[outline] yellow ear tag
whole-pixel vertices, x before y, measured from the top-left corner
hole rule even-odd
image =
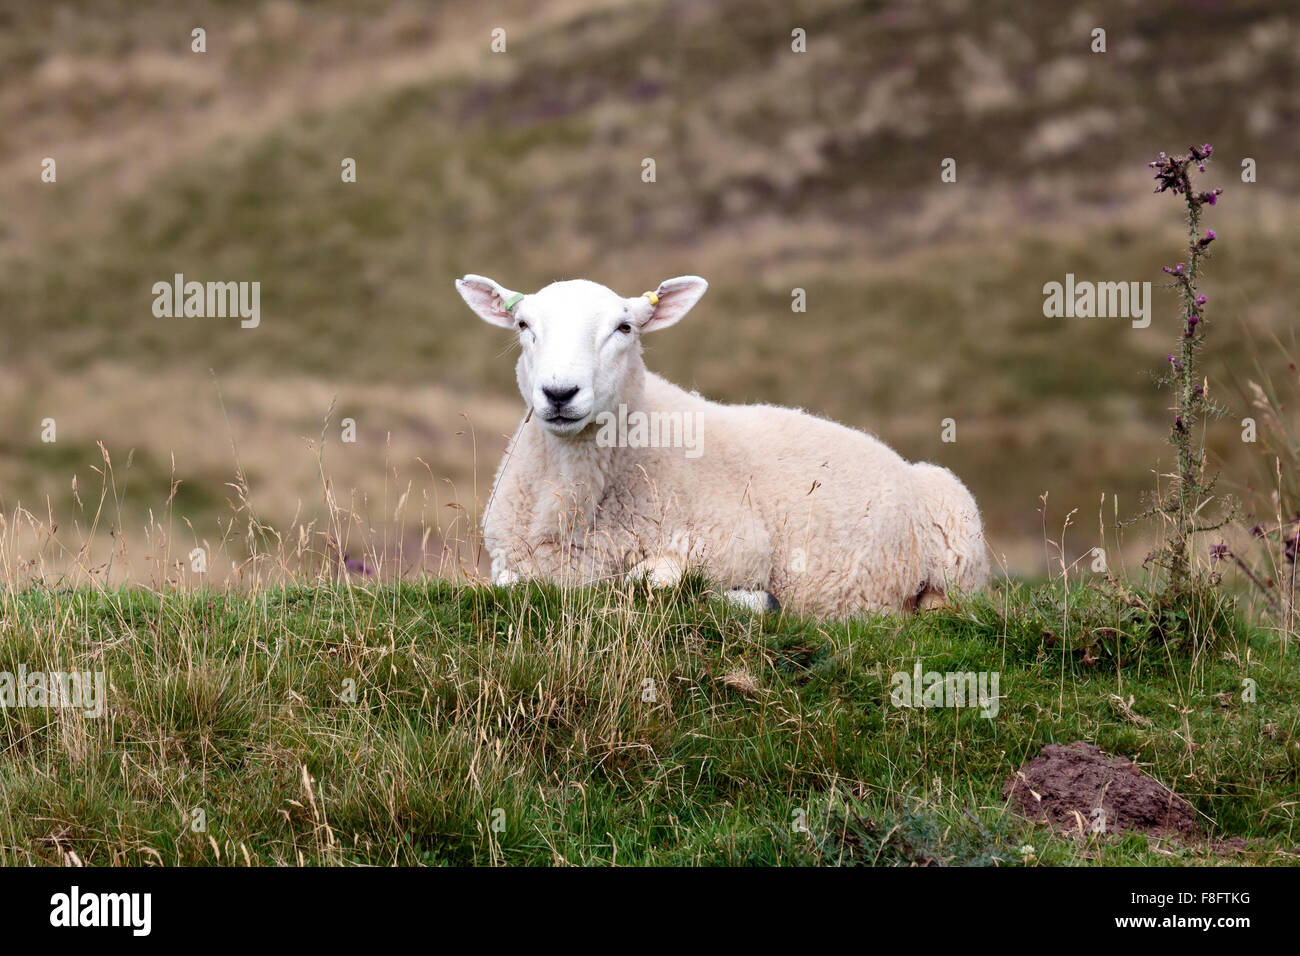
[[[643,293],[643,297],[647,298],[652,306],[657,306],[659,302],[659,296],[654,292],[647,292]]]

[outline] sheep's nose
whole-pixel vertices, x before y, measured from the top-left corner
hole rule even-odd
[[[575,396],[579,391],[579,387],[575,387],[559,388],[543,387],[542,391],[548,400],[557,407],[565,404]]]

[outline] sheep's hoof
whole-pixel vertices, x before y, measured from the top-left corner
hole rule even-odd
[[[746,608],[757,613],[778,613],[781,608],[779,601],[767,590],[752,590],[735,588],[726,592],[727,599],[733,603]]]
[[[944,592],[930,589],[927,588],[918,598],[916,604],[916,610],[921,611],[935,610],[945,608],[949,606],[946,596]]]

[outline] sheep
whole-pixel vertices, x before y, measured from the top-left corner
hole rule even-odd
[[[708,288],[705,279],[690,275],[665,280],[652,292],[628,299],[588,279],[557,281],[528,296],[470,273],[455,283],[470,309],[490,324],[517,331],[521,349],[516,368],[518,387],[528,409],[499,466],[481,523],[495,585],[537,577],[570,585],[627,576],[670,586],[689,569],[700,569],[735,601],[761,611],[781,608],[827,617],[845,617],[878,610],[908,611],[943,604],[951,591],[974,591],[985,583],[988,566],[980,515],[972,495],[950,471],[934,464],[909,463],[875,437],[796,409],[767,405],[724,405],[683,390],[645,368],[641,338],[683,319]]]

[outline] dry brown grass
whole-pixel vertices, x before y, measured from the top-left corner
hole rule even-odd
[[[25,455],[1,460],[0,483],[11,488],[31,482],[32,463],[61,448],[103,448],[64,470],[37,468],[41,482],[20,502],[6,501],[4,556],[12,572],[23,567],[42,580],[115,582],[137,580],[159,585],[176,573],[175,563],[196,547],[207,548],[211,583],[243,578],[234,569],[250,555],[242,540],[251,519],[274,528],[285,539],[286,577],[309,555],[329,554],[322,536],[334,535],[340,549],[383,576],[441,570],[452,575],[479,568],[472,534],[496,464],[519,417],[510,401],[478,399],[471,418],[459,397],[438,386],[412,387],[365,383],[338,386],[291,373],[271,381],[255,377],[197,381],[162,368],[145,377],[129,365],[100,363],[75,379],[20,375],[0,380],[0,400],[20,415],[31,409],[57,420],[57,443],[45,446],[34,433]],[[342,419],[356,420],[356,443],[342,443]],[[196,527],[187,520],[190,509],[220,516]]]

